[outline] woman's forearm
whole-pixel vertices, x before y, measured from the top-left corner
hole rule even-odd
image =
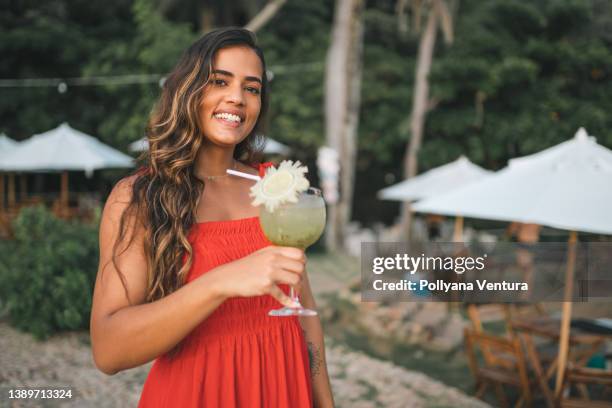
[[[323,408],[334,407],[333,397],[327,367],[324,342],[324,336],[320,320],[317,315],[312,317],[300,317],[300,321],[308,348],[313,389],[314,405],[317,408]],[[300,299],[303,306],[307,308],[316,310],[316,305],[307,274],[305,274],[303,284],[300,293]]]
[[[159,300],[149,303],[123,308],[93,325],[91,329],[92,345],[95,362],[99,369],[109,375],[147,363],[173,348],[217,308],[226,298],[218,288],[218,274],[213,270],[179,289],[173,293]]]
[[[319,317],[307,317],[301,318],[301,323],[304,333],[309,355],[311,376],[313,389],[314,407],[319,408],[326,408],[334,406],[329,377],[327,367],[323,333]]]

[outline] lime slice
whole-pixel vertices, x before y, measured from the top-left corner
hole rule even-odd
[[[287,192],[291,191],[295,183],[295,179],[294,175],[287,171],[280,171],[267,175],[263,180],[262,192],[266,197],[271,198],[275,198],[284,196]]]

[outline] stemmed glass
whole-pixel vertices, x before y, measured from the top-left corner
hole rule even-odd
[[[264,206],[261,210],[259,219],[263,231],[269,241],[276,245],[296,247],[304,250],[318,240],[323,232],[326,220],[326,213],[325,204],[320,190],[312,187],[300,194],[296,203],[285,203],[278,206],[273,212],[269,212]],[[317,315],[316,311],[304,308],[300,303],[293,287],[290,287],[290,297],[300,306],[295,308],[287,307],[271,310],[269,316],[312,316]]]

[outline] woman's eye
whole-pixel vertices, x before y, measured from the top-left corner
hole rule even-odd
[[[246,87],[247,91],[252,93],[256,95],[258,95],[260,94],[260,90],[258,88],[250,87]]]
[[[214,85],[223,86],[221,85],[226,85],[226,81],[222,79],[214,79],[213,81]]]

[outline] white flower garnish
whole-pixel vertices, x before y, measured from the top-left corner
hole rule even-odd
[[[256,206],[264,204],[268,211],[272,212],[282,203],[290,202],[294,203],[298,201],[298,194],[308,189],[309,183],[304,174],[308,172],[307,166],[302,166],[299,161],[294,162],[285,160],[281,162],[278,168],[271,167],[267,168],[265,176],[250,188],[250,196],[253,198],[252,205]]]

